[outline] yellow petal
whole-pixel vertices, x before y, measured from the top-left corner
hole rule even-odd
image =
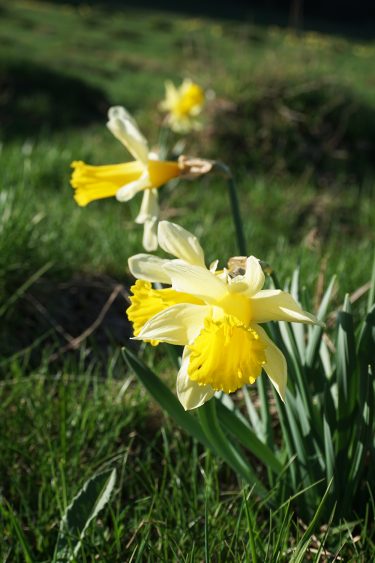
[[[204,320],[210,313],[210,306],[187,303],[181,303],[172,306],[162,311],[151,318],[142,328],[136,339],[141,340],[153,340],[161,342],[165,342],[176,345],[185,345],[191,342],[197,337],[204,325]]]
[[[185,410],[189,410],[197,408],[203,405],[207,401],[213,397],[215,392],[210,385],[201,385],[191,380],[188,375],[188,367],[190,359],[190,352],[186,347],[183,354],[181,367],[178,374],[176,385],[177,395],[181,403]]]
[[[124,185],[138,180],[141,176],[144,170],[143,165],[137,161],[121,164],[98,166],[88,165],[81,161],[74,161],[71,165],[73,169],[71,180],[71,184],[75,191],[75,199],[80,206],[84,206],[95,200],[115,196],[118,190]]]
[[[258,325],[252,325],[255,331],[259,334],[261,338],[266,344],[265,352],[266,358],[266,362],[263,367],[279,395],[282,400],[285,401],[286,388],[287,382],[287,365],[285,357],[279,348],[271,340],[263,329],[263,328]]]
[[[278,290],[262,290],[251,297],[251,321],[257,323],[263,323],[271,321],[281,321],[298,322],[310,324],[318,324],[319,322],[315,316],[303,310],[300,306],[289,293]]]
[[[159,222],[158,233],[159,246],[166,252],[176,257],[189,263],[204,267],[205,266],[203,250],[197,238],[192,234],[178,225],[165,221]]]

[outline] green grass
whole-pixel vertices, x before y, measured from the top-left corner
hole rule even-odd
[[[250,561],[254,552],[261,561],[289,561],[305,530],[293,517],[293,510],[289,503],[269,511],[247,488],[239,492],[234,475],[154,411],[144,393],[129,380],[117,380],[110,372],[105,380],[96,376],[95,370],[72,373],[68,370],[55,375],[31,373],[26,379],[20,375],[0,385],[2,435],[0,463],[2,486],[0,517],[1,538],[0,555],[3,561],[22,561],[22,544],[16,540],[15,521],[19,524],[35,561],[49,561],[56,541],[60,518],[69,502],[93,472],[108,467],[116,467],[119,475],[112,501],[91,527],[84,541],[80,560],[95,561],[97,556],[103,561],[145,560],[156,561],[199,561],[205,559],[218,561]],[[359,528],[354,522],[329,530],[329,541],[324,529],[312,538],[307,551],[313,559],[321,549],[323,561],[328,552],[332,556],[341,549],[348,561],[366,561],[371,559],[371,544],[367,537],[371,530],[372,511]]]
[[[120,477],[113,500],[87,535],[80,560],[131,561],[257,560],[289,562],[307,524],[295,518],[297,503],[269,511],[252,494],[247,501],[234,475],[163,418],[136,384],[131,383],[117,352],[130,334],[123,312],[127,301],[122,293],[100,327],[72,351],[66,340],[81,334],[97,317],[116,283],[129,288],[128,256],[141,250],[141,231],[134,221],[140,201],[122,205],[114,201],[95,202],[82,210],[75,205],[69,183],[69,163],[76,158],[97,164],[121,161],[129,157],[105,128],[107,106],[121,103],[133,111],[151,144],[156,144],[160,122],[156,107],[164,92],[164,80],[190,76],[217,95],[207,106],[204,133],[190,137],[186,153],[223,160],[236,174],[249,252],[272,264],[281,280],[286,280],[299,262],[306,290],[319,302],[322,281],[337,273],[338,283],[335,305],[369,280],[374,242],[373,169],[375,95],[371,77],[375,43],[315,33],[296,34],[279,28],[256,26],[250,23],[143,11],[18,1],[0,4],[0,294],[1,401],[0,476],[0,557],[5,561],[23,561],[17,528],[18,521],[36,561],[50,560],[63,510],[93,472],[108,465],[118,467]],[[219,256],[222,264],[236,252],[225,182],[216,176],[161,189],[162,215],[195,232],[201,239],[209,263]],[[373,507],[369,501],[366,521],[345,523],[341,528],[317,529],[308,550],[311,560],[326,560],[340,550],[346,561],[370,561],[373,548]],[[161,352],[146,355],[173,385],[174,373]],[[354,306],[363,310],[364,296]]]

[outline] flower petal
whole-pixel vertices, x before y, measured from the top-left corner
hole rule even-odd
[[[260,291],[264,285],[265,277],[261,266],[258,259],[253,256],[249,256],[246,261],[246,272],[244,276],[246,282],[248,286],[248,295],[253,295]]]
[[[177,291],[187,293],[195,296],[209,303],[214,304],[228,295],[228,290],[226,284],[221,280],[216,275],[205,268],[199,266],[183,263],[171,262],[164,266],[164,270],[170,277],[172,281],[172,287]]]
[[[204,325],[204,319],[210,314],[210,306],[198,305],[187,303],[180,303],[165,309],[148,320],[136,338],[139,340],[151,340],[170,343],[176,345],[185,345],[191,342],[198,336]]]
[[[119,106],[115,106],[109,109],[107,126],[114,136],[121,142],[122,142],[135,159],[147,164],[148,158],[148,144],[146,140],[139,130],[135,121],[123,107]]]
[[[215,392],[210,385],[200,385],[190,379],[187,372],[190,359],[190,352],[186,349],[185,349],[182,360],[182,364],[177,377],[176,387],[178,398],[185,410],[189,410],[197,408],[203,405],[203,404],[214,396]]]
[[[158,193],[157,189],[146,189],[144,191],[140,211],[138,215],[135,220],[135,223],[142,224],[149,220],[153,218],[158,218],[159,216]]]
[[[271,321],[281,321],[298,322],[312,324],[320,324],[315,316],[303,310],[295,300],[289,293],[279,290],[262,290],[251,297],[251,318],[253,322],[259,323],[263,323]]]
[[[262,327],[258,325],[252,325],[252,327],[259,335],[262,340],[266,342],[267,346],[265,351],[266,357],[266,364],[262,367],[267,374],[283,402],[285,401],[287,378],[287,365],[285,357],[281,351],[268,336]]]
[[[152,219],[147,219],[144,223],[144,228],[143,239],[142,243],[144,248],[147,252],[155,251],[158,247],[157,228],[157,217],[150,218]]]
[[[136,180],[125,185],[118,189],[116,193],[116,199],[121,202],[125,202],[131,200],[137,193],[146,189],[150,186],[149,176],[147,171],[145,171],[138,180]]]
[[[159,222],[158,232],[159,246],[166,252],[189,263],[204,267],[205,267],[204,256],[203,250],[197,238],[193,234],[176,224],[166,221]]]
[[[141,253],[133,256],[128,259],[129,270],[135,278],[152,282],[157,282],[170,284],[171,280],[168,274],[164,271],[163,266],[170,261],[148,254]]]

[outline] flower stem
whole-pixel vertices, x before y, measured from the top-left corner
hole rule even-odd
[[[246,240],[243,228],[243,222],[241,216],[239,203],[236,183],[229,167],[223,163],[216,161],[214,168],[223,173],[227,181],[233,221],[235,228],[238,250],[239,254],[242,256],[248,256]]]
[[[227,180],[233,220],[235,227],[239,254],[243,256],[247,256],[247,248],[246,241],[243,229],[243,225],[241,216],[240,211],[238,197],[236,184],[232,175],[230,175]]]

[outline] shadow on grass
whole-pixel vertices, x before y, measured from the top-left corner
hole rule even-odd
[[[27,61],[0,61],[0,132],[4,137],[9,139],[51,131],[61,130],[67,128],[87,125],[95,121],[102,121],[110,104],[102,90],[96,87],[89,85],[81,80]]]
[[[298,176],[304,174],[324,186],[340,183],[354,183],[375,176],[375,109],[356,98],[340,85],[326,80],[295,82],[283,80],[258,86],[254,84],[239,94],[237,104],[218,100],[213,110],[213,125],[209,135],[214,152],[220,147],[222,154],[231,154],[231,165],[242,165],[253,171],[260,172],[268,169],[276,174]]]
[[[73,364],[81,360],[86,367],[94,361],[97,368],[106,373],[108,359],[115,348],[119,348],[125,344],[133,334],[131,325],[125,313],[128,305],[126,283],[120,282],[104,275],[77,274],[63,283],[44,276],[22,295],[6,316],[6,328],[0,329],[0,337],[3,359],[0,363],[0,373],[6,373],[14,355],[21,360],[26,359],[30,367],[38,367],[43,363],[59,370],[69,360]]]

